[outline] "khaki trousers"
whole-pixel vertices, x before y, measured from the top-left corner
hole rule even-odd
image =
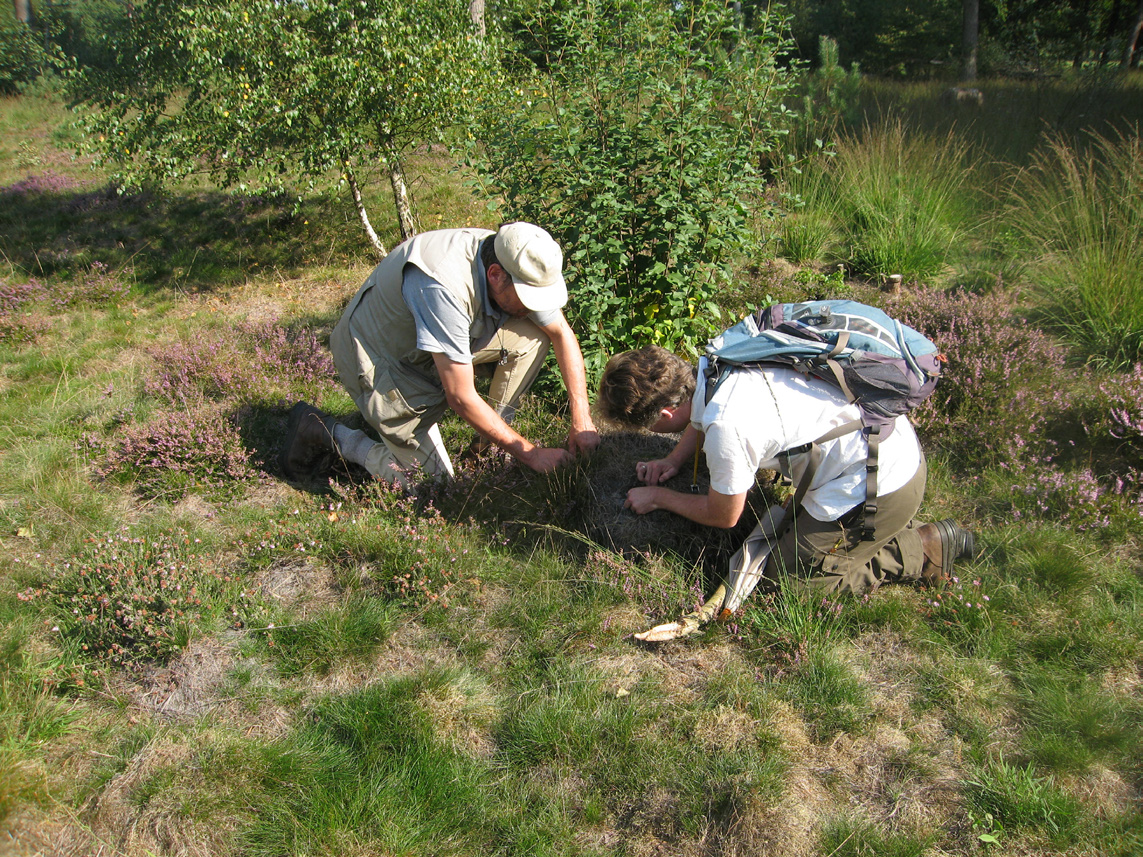
[[[367,455],[365,467],[375,477],[403,485],[420,476],[453,476],[454,469],[440,434],[438,423],[446,408],[443,388],[427,389],[422,378],[403,378],[394,366],[387,367],[388,384],[403,395],[395,396],[392,391],[381,392],[368,385],[367,378],[383,374],[375,371],[365,375],[356,367],[338,366],[342,382],[369,423],[380,435],[381,441]],[[493,337],[488,346],[473,355],[473,365],[495,364],[488,397],[492,407],[509,423],[513,417],[520,398],[531,387],[543,365],[550,343],[549,337],[530,319],[511,319]],[[334,350],[335,364],[339,354]]]
[[[816,591],[861,594],[873,591],[886,582],[907,582],[919,580],[924,559],[920,536],[915,529],[922,524],[914,519],[924,497],[927,473],[923,456],[917,474],[901,488],[877,499],[874,540],[861,541],[860,505],[837,521],[820,522],[802,510],[788,530],[775,546],[765,568],[763,586],[773,590],[786,575],[802,578]]]

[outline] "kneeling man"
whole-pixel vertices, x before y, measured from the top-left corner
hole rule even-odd
[[[506,223],[497,231],[468,228],[425,232],[399,245],[373,271],[346,308],[331,337],[331,350],[342,382],[366,420],[380,434],[380,443],[341,424],[304,402],[294,406],[280,463],[286,478],[301,479],[316,460],[330,450],[364,467],[377,478],[404,484],[414,475],[453,475],[453,468],[437,425],[450,407],[479,433],[478,443],[494,443],[534,470],[545,473],[598,445],[599,439],[591,419],[583,361],[578,341],[561,312],[568,295],[562,272],[563,254],[553,237],[534,224]],[[553,348],[569,395],[570,425],[567,448],[540,448],[509,426],[519,399],[539,374],[549,347]],[[475,390],[474,365],[494,364],[488,404]]]

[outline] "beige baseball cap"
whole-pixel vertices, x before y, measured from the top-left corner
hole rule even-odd
[[[497,260],[512,278],[519,299],[529,311],[546,311],[563,307],[569,297],[562,273],[563,255],[558,244],[547,231],[533,224],[522,222],[502,224],[495,237],[494,247]]]

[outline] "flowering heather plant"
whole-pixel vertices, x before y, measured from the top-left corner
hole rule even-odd
[[[126,296],[131,286],[115,271],[102,262],[94,262],[73,281],[53,286],[54,300],[55,305],[60,307],[85,306],[104,306]]]
[[[1086,426],[1088,433],[1095,438],[1106,441],[1115,448],[1129,468],[1129,472],[1137,476],[1143,465],[1143,364],[1136,363],[1130,372],[1116,375],[1099,383],[1095,411],[1088,420]]]
[[[76,306],[103,306],[125,296],[130,287],[118,274],[103,263],[95,262],[73,280],[65,281],[61,280],[53,281],[50,287],[34,280],[16,285],[0,280],[0,342],[25,343],[33,342],[48,329],[50,314]]]
[[[1068,351],[1014,313],[1010,297],[997,294],[988,295],[956,294],[934,290],[924,290],[886,301],[886,311],[933,339],[946,359],[936,391],[928,402],[911,414],[918,431],[954,455],[976,462],[1011,463],[1049,454],[1053,449],[1049,426],[1076,405],[1071,392],[1058,383],[1067,368]]]
[[[47,584],[20,592],[20,601],[40,601],[49,605],[51,630],[76,645],[86,656],[105,660],[116,666],[135,669],[150,661],[168,661],[184,645],[193,629],[203,626],[229,595],[241,601],[241,590],[228,570],[212,555],[200,551],[199,540],[179,530],[154,536],[139,536],[127,529],[88,540],[80,554],[53,567]]]
[[[31,176],[16,183],[0,188],[0,201],[10,199],[35,195],[54,194],[75,190],[81,187],[83,183],[73,178],[48,170],[43,173]]]
[[[1009,297],[997,294],[984,296],[926,290],[889,300],[885,310],[934,339],[947,360],[934,396],[912,416],[921,434],[962,461],[1003,466],[1013,475],[1009,511],[1014,518],[1052,518],[1084,528],[1108,526],[1112,512],[1123,504],[1121,494],[1136,498],[1131,505],[1139,506],[1139,464],[1128,465],[1124,458],[1105,455],[1115,437],[1127,449],[1143,452],[1143,371],[1138,371],[1123,383],[1098,385],[1061,384],[1061,378],[1076,378],[1083,372],[1068,365],[1069,351],[1015,314]],[[1079,440],[1090,455],[1101,457],[1099,469],[1076,465]]]
[[[967,581],[955,576],[943,586],[926,591],[922,614],[938,629],[954,629],[976,631],[992,626],[989,611],[991,596],[979,578]]]
[[[41,284],[35,281],[17,284],[10,284],[6,281],[0,281],[0,343],[33,343],[49,326],[46,318],[33,312],[33,307],[42,301],[47,293],[47,289]]]
[[[218,497],[231,496],[254,474],[235,425],[214,408],[200,405],[196,407],[160,411],[144,424],[125,427],[96,470],[97,475],[105,477],[114,475],[131,480],[142,496],[178,499],[196,489]]]
[[[198,332],[174,344],[149,349],[157,369],[145,386],[147,394],[172,402],[192,402],[204,397],[214,400],[238,399],[245,403],[257,402],[274,403],[284,398],[320,399],[322,393],[335,389],[335,372],[330,354],[312,331],[305,329],[291,331],[272,322],[242,322],[227,330]]]

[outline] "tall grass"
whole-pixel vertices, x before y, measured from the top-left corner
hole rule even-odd
[[[1079,146],[1057,137],[1036,153],[1029,169],[1020,175],[1013,189],[1009,216],[1027,257],[1025,276],[1043,302],[1046,312],[1045,323],[1061,332],[1091,359],[1121,369],[1143,358],[1143,147],[1137,133],[1114,137],[1094,137],[1089,145]]]
[[[953,136],[933,137],[914,131],[898,120],[840,139],[830,157],[817,157],[810,165],[783,173],[782,188],[796,204],[783,223],[779,240],[780,250],[796,262],[842,260],[852,272],[875,279],[900,274],[905,280],[931,282],[946,279],[953,264],[961,258],[962,245],[970,238],[974,195],[969,183],[974,165],[967,145]]]
[[[827,167],[826,154],[816,154],[810,162],[786,167],[781,173],[780,186],[786,201],[785,210],[781,217],[778,234],[778,254],[796,264],[812,264],[837,258],[841,251],[842,211],[841,201],[835,191],[835,183]]]
[[[954,137],[932,138],[910,131],[902,122],[893,122],[864,136],[860,142],[850,137],[840,143],[836,181],[845,207],[848,242],[856,271],[869,275],[901,274],[906,280],[931,280],[940,276],[954,259],[958,243],[964,240],[969,227],[968,208],[964,199],[966,177],[971,171],[967,147]]]

